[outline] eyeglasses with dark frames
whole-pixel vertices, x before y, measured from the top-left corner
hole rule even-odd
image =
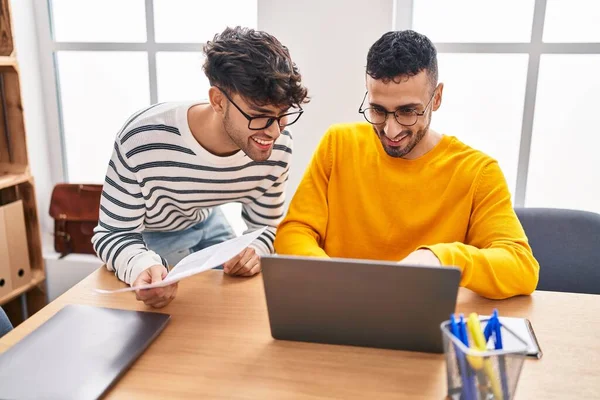
[[[300,107],[298,111],[290,112],[276,117],[274,116],[266,116],[262,115],[258,116],[252,116],[243,111],[232,99],[226,91],[218,87],[217,87],[234,106],[248,121],[248,129],[253,130],[261,130],[269,128],[277,120],[280,129],[291,125],[298,121],[304,110]]]

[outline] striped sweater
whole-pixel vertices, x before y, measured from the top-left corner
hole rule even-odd
[[[141,231],[171,231],[184,230],[206,219],[212,207],[231,202],[242,202],[242,216],[248,227],[248,232],[267,226],[266,230],[252,245],[261,256],[272,252],[276,229],[283,216],[285,191],[292,151],[292,139],[289,132],[284,131],[276,141],[270,158],[262,162],[254,162],[241,151],[231,156],[219,157],[205,150],[192,135],[187,120],[187,111],[195,103],[161,103],[140,111],[127,121],[117,136],[103,187],[99,221],[92,240],[95,251],[120,280],[131,285],[142,271],[153,265],[162,264],[169,268],[165,259],[146,247]]]

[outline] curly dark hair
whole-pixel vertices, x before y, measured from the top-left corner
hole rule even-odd
[[[203,50],[206,57],[203,69],[212,86],[216,86],[230,93],[237,93],[246,99],[259,106],[272,105],[283,107],[298,107],[302,104],[308,102],[307,89],[301,85],[301,76],[297,67],[291,59],[288,49],[280,43],[278,39],[268,33],[238,26],[234,28],[226,28],[222,33],[215,35],[214,39],[206,43]]]
[[[433,87],[437,86],[438,76],[437,51],[433,44],[427,37],[412,30],[405,30],[403,31],[393,31],[386,33],[370,47],[368,54],[366,71],[368,75],[377,80],[382,80],[386,82],[392,81],[396,82],[400,77],[410,77],[416,75],[426,69]]]

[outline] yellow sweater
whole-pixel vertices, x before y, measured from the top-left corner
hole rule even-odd
[[[371,125],[367,123],[333,125],[323,138],[291,202],[288,214],[278,228],[275,243],[276,252],[280,254],[399,261],[418,248],[429,248],[440,260],[442,265],[459,267],[462,271],[461,285],[489,298],[505,298],[534,291],[538,283],[539,265],[533,256],[523,229],[514,212],[505,179],[496,161],[462,143],[454,137],[444,136],[434,149],[416,160],[393,158],[386,154]]]

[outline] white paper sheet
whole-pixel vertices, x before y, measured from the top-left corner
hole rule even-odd
[[[529,324],[528,320],[524,318],[504,317],[500,317],[500,322],[511,330],[517,336],[527,343],[528,355],[536,356],[540,353],[540,349],[536,340],[532,335],[529,328]],[[508,338],[504,339],[503,348],[509,350],[513,348],[520,348],[521,346],[518,342],[514,343]]]
[[[509,329],[527,344],[527,355],[532,356],[541,357],[542,353],[536,338],[530,330],[530,323],[526,318],[508,317],[500,317],[500,323]],[[522,349],[523,345],[517,340],[511,336],[503,336],[503,350],[517,350]],[[481,318],[488,318],[491,316],[480,315]]]
[[[197,252],[191,254],[182,259],[168,274],[163,281],[151,284],[142,285],[134,287],[133,286],[114,290],[94,289],[97,292],[105,294],[118,293],[133,291],[140,289],[147,289],[167,286],[183,279],[219,266],[230,260],[241,252],[260,236],[260,235],[266,228],[266,226],[258,230],[227,241],[209,247]]]

